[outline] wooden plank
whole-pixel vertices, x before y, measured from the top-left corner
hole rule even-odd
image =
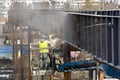
[[[101,70],[99,70],[98,73],[98,79],[100,80],[104,80],[104,72]]]
[[[70,80],[71,78],[71,73],[69,72],[64,72],[64,80]]]
[[[51,74],[50,76],[50,80],[54,80],[54,74]]]
[[[44,75],[41,75],[41,80],[44,80]]]

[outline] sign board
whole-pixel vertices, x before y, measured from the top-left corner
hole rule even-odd
[[[79,56],[80,52],[81,51],[72,51],[70,52],[71,58],[75,58]]]

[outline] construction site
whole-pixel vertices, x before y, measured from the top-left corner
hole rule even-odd
[[[76,0],[63,2],[59,2],[52,0],[46,0],[39,3],[35,2],[31,0],[27,2],[27,0],[22,2],[13,0],[10,4],[10,7],[5,9],[0,8],[0,80],[120,80],[120,23],[120,19],[119,0],[110,0],[110,2],[106,0],[94,1],[95,0],[82,1]],[[82,6],[83,4],[89,6]],[[90,8],[91,4],[93,6]],[[6,16],[1,16],[4,14]],[[65,5],[63,8],[63,4]],[[73,5],[73,7],[70,6]],[[110,8],[112,9],[107,9]]]

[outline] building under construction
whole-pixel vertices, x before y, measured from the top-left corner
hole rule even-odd
[[[22,8],[20,5],[15,4],[16,8],[10,9],[8,12],[8,20],[4,26],[3,29],[4,36],[5,40],[4,41],[4,45],[0,45],[0,54],[2,54],[2,58],[0,58],[0,80],[106,80],[119,80],[120,78],[120,48],[119,50],[120,44],[120,32],[119,34],[120,27],[119,23],[120,17],[120,10],[92,11],[79,11],[57,10],[50,10],[46,9],[36,10]],[[51,50],[50,60],[50,64],[48,69],[41,69],[40,66],[40,60],[39,62],[38,56],[39,50],[36,45],[37,43],[43,35],[48,36],[51,34],[56,34],[57,38],[59,38],[62,42],[61,49],[60,47],[61,55],[58,59],[54,55],[54,51]],[[35,48],[31,48],[31,44],[33,47]],[[4,54],[6,55],[4,58]]]

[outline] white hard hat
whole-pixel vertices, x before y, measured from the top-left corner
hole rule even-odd
[[[52,39],[52,37],[55,37],[55,34],[52,34],[48,36],[50,37],[48,38]]]

